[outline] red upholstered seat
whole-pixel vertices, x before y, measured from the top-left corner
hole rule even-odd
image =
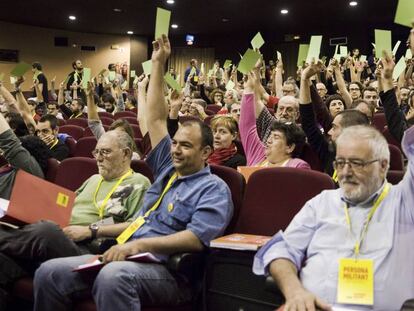
[[[54,158],[49,158],[48,160],[46,176],[45,175],[46,179],[47,180],[53,183],[55,180],[57,172],[59,165],[59,161]]]
[[[100,111],[102,112],[98,112],[98,114],[100,118],[103,117],[107,118],[114,119],[114,115],[108,112]]]
[[[373,115],[372,124],[375,128],[376,128],[381,132],[382,132],[384,128],[387,124],[385,114],[381,112],[382,113],[376,113]]]
[[[135,139],[136,138],[141,138],[142,140],[143,136],[141,132],[140,128],[138,124],[130,124],[131,127],[133,131]]]
[[[100,117],[100,119],[103,125],[110,126],[114,121],[114,119],[112,118],[104,117]]]
[[[215,113],[213,114],[215,114],[223,108],[219,106],[214,104],[209,104],[211,105],[207,105],[205,109],[205,110],[209,110],[213,112]]]
[[[69,135],[75,139],[75,140],[79,140],[80,138],[84,136],[84,128],[80,126],[67,124],[67,125],[60,126],[58,131],[60,132],[58,133],[64,133]]]
[[[95,148],[97,141],[95,137],[83,137],[78,140],[78,141],[76,145],[75,157],[84,157],[93,158],[92,153],[92,152]]]
[[[400,171],[404,170],[404,164],[402,152],[400,150],[397,146],[390,144],[389,143],[390,159],[390,170],[400,170]]]
[[[54,183],[71,190],[74,191],[80,187],[86,179],[95,174],[98,174],[98,168],[95,159],[74,157],[63,160],[60,164],[57,170]]]
[[[121,111],[123,112],[119,112],[115,113],[114,118],[115,120],[121,118],[128,117],[132,117],[136,119],[137,116],[135,112],[131,111]]]
[[[131,161],[131,168],[136,172],[146,176],[153,184],[154,178],[152,170],[147,163],[143,160],[135,160]]]
[[[250,234],[267,235],[271,236],[281,229],[285,229],[292,219],[308,200],[319,194],[322,190],[335,188],[334,182],[328,175],[317,171],[291,168],[264,168],[253,173],[250,177],[249,182],[246,187],[243,204],[235,230],[235,232]]]
[[[75,153],[76,149],[76,142],[74,138],[70,137],[68,137],[67,139],[66,137],[65,144],[68,146],[69,150],[69,157],[73,157]]]
[[[67,125],[75,125],[80,126],[84,128],[86,128],[88,126],[88,122],[86,118],[75,118],[73,119],[67,119],[66,122]]]
[[[387,181],[394,185],[398,184],[403,178],[405,172],[400,170],[394,171],[396,170],[389,170],[387,174]]]

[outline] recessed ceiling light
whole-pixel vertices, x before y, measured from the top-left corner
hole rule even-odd
[[[175,29],[179,27],[178,26],[177,24],[172,24],[171,27]]]
[[[300,38],[300,36],[298,35],[296,35],[292,38],[295,40],[299,40]]]
[[[69,18],[71,20],[76,20],[76,16],[70,15]]]
[[[133,31],[127,31],[127,34],[132,35],[133,33]]]
[[[222,18],[222,22],[229,22],[229,19],[227,18]]]
[[[350,4],[348,5],[353,6],[355,6],[359,3],[355,1],[352,1],[348,3]]]
[[[167,0],[166,2],[169,4],[173,4],[176,2],[173,0]]]
[[[123,12],[122,11],[122,9],[118,8],[114,8],[113,11],[119,13]]]
[[[279,12],[282,14],[288,14],[289,11],[287,9],[283,9]]]

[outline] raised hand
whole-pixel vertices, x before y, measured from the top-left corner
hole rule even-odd
[[[153,50],[151,58],[153,62],[159,62],[163,64],[166,62],[171,53],[171,48],[169,40],[167,36],[163,34],[161,38],[157,38],[152,44],[153,44]]]
[[[321,72],[324,67],[324,66],[321,60],[316,61],[314,60],[313,60],[308,67],[305,68],[302,72],[302,79],[309,79],[316,74],[320,72]]]
[[[386,51],[383,51],[381,61],[383,67],[382,74],[382,78],[385,79],[392,79],[393,69],[394,71],[395,64],[393,60],[392,55]]]

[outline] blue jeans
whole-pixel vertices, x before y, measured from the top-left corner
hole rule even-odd
[[[92,285],[92,293],[99,311],[112,310],[141,310],[141,305],[176,305],[191,300],[191,291],[188,283],[173,276],[163,264],[142,263],[125,261],[107,263],[98,273]],[[35,299],[34,310],[71,310],[74,303],[80,294],[90,289],[90,284],[83,277],[82,273],[71,271],[76,267],[87,262],[93,255],[80,256],[52,259],[42,264],[36,272],[34,280],[34,291]]]

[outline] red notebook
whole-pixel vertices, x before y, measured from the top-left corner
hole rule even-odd
[[[86,263],[78,266],[77,268],[73,269],[74,272],[83,271],[87,272],[88,271],[99,271],[105,264],[99,259],[102,255],[97,255],[92,258]],[[148,263],[161,263],[161,261],[152,254],[148,252],[144,252],[146,253],[142,253],[130,256],[127,257],[126,260],[131,261],[141,262]]]
[[[216,248],[220,248],[242,250],[257,250],[272,238],[269,236],[265,236],[245,234],[240,234],[236,233],[234,234],[228,235],[215,239],[210,242],[210,247]]]

